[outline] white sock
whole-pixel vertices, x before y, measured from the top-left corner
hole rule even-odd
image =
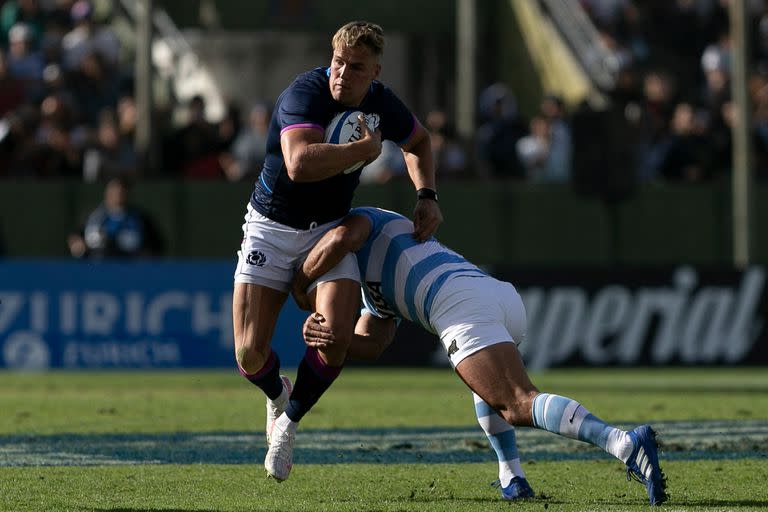
[[[508,461],[499,462],[499,477],[502,487],[506,487],[514,477],[519,476],[525,479],[525,474],[520,464],[520,459],[519,458]]]
[[[277,398],[271,401],[274,406],[280,408],[284,409],[289,399],[289,395],[287,389],[283,386],[281,393]]]
[[[630,456],[634,447],[631,439],[627,432],[617,429],[608,434],[606,442],[605,450],[616,457],[623,462],[626,463]]]
[[[277,428],[284,432],[295,434],[297,430],[299,423],[293,421],[284,413],[275,420],[275,428]]]

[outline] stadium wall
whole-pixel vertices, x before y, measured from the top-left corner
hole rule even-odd
[[[597,197],[580,194],[567,187],[534,185],[509,182],[485,183],[448,182],[440,185],[440,201],[446,219],[437,235],[444,242],[478,264],[491,266],[580,267],[635,267],[688,264],[729,268],[731,257],[730,189],[723,183],[692,186],[650,186],[638,189],[631,197],[619,202],[605,202]],[[241,240],[240,228],[251,186],[221,182],[155,181],[138,183],[132,193],[133,202],[147,211],[156,221],[167,245],[168,258],[232,258]],[[101,200],[102,186],[68,182],[4,182],[0,188],[0,235],[4,238],[8,258],[67,258],[66,237]],[[376,186],[361,186],[356,195],[356,205],[374,205],[409,214],[415,202],[411,183],[398,181]],[[768,264],[768,236],[762,235],[768,214],[768,186],[755,187],[754,263]]]

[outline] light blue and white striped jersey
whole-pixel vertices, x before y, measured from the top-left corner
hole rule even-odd
[[[448,279],[459,275],[486,276],[480,269],[460,255],[442,245],[433,237],[421,244],[412,237],[414,228],[412,221],[397,213],[377,208],[365,207],[351,209],[350,215],[366,216],[371,222],[372,230],[365,244],[356,254],[363,284],[363,301],[365,309],[375,316],[385,318],[400,317],[413,321],[429,331],[434,332],[429,320],[432,305],[438,292]]]

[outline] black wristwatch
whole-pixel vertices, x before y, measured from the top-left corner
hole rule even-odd
[[[436,191],[432,189],[428,188],[421,188],[417,190],[417,200],[425,199],[429,199],[438,202],[438,197]]]

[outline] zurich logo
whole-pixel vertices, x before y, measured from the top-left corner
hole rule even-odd
[[[266,257],[264,253],[258,250],[254,250],[249,253],[246,259],[246,263],[252,265],[260,267],[264,265],[266,261]]]

